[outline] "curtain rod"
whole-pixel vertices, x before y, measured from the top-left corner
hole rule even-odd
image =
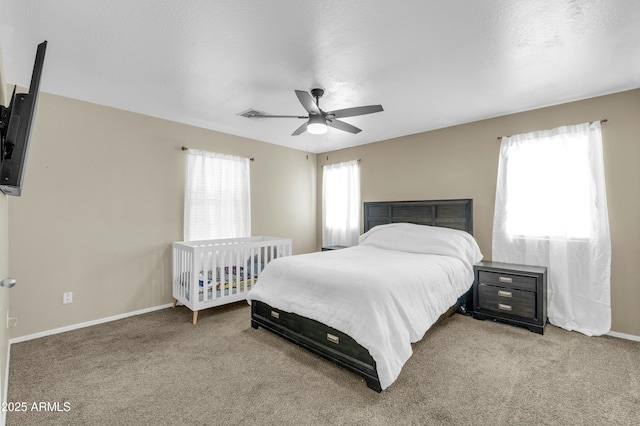
[[[353,161],[357,161],[359,164],[361,161],[361,159],[356,159],[358,160],[351,160],[345,161],[343,162]],[[340,163],[331,163],[329,164],[324,164],[323,166],[327,165],[338,164]],[[327,155],[327,159],[328,161],[328,157]]]
[[[182,146],[181,149],[183,151],[188,151],[189,149],[188,147]],[[254,160],[254,158],[252,157],[246,157],[244,158],[249,158],[249,160],[253,162]]]
[[[607,122],[609,120],[607,119],[603,119],[599,121],[601,122],[599,123],[603,124]],[[501,136],[496,138],[498,139],[496,140],[500,140],[499,141],[504,137],[512,137],[510,136]],[[594,122],[590,122],[590,124],[594,123],[595,121]]]

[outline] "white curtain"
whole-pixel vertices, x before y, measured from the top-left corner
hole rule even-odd
[[[357,245],[360,232],[360,179],[359,162],[355,160],[346,162],[323,166],[322,212],[323,246],[330,246],[335,245],[350,246]]]
[[[209,239],[251,237],[250,192],[250,163],[248,158],[197,150],[189,149],[186,176],[184,216],[184,240],[189,241]]]
[[[610,298],[610,275],[611,249],[606,197],[600,121],[501,138],[493,233],[493,260],[510,263],[546,266],[548,285],[548,318],[550,323],[568,330],[573,330],[589,335],[600,335],[609,331],[611,321]]]

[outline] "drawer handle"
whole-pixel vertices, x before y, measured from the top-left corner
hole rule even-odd
[[[511,283],[513,282],[513,278],[511,277],[506,277],[500,276],[499,278],[499,282],[507,283]]]
[[[499,302],[498,307],[498,309],[506,311],[512,311],[512,307],[511,305],[501,304]]]
[[[328,340],[333,343],[338,344],[339,344],[339,337],[329,333],[327,333],[327,340]]]
[[[279,312],[275,311],[271,311],[271,316],[277,319],[279,319],[280,315]]]
[[[511,298],[512,296],[512,292],[508,291],[506,291],[498,290],[498,296],[503,297]]]

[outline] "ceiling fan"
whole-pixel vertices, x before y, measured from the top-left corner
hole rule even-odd
[[[373,105],[347,108],[333,111],[323,111],[319,105],[319,99],[324,95],[324,89],[315,88],[311,90],[311,94],[305,91],[295,90],[296,95],[302,105],[308,113],[308,116],[278,115],[272,115],[259,112],[254,110],[250,110],[240,114],[249,118],[290,118],[309,119],[292,133],[293,137],[301,134],[306,131],[313,134],[322,134],[327,132],[327,126],[355,134],[359,133],[361,129],[337,119],[342,118],[351,117],[384,111],[381,105]]]

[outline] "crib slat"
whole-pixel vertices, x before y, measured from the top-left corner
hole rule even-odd
[[[203,284],[203,302],[210,300],[213,297],[209,294],[212,293],[213,271],[216,271],[213,268],[213,256],[211,251],[208,251],[202,255],[206,257],[205,258],[206,267],[203,268],[202,276]]]

